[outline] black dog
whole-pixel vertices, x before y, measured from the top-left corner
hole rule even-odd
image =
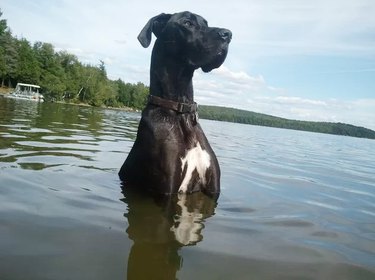
[[[194,71],[200,67],[206,73],[218,67],[223,63],[226,57],[232,34],[228,29],[208,27],[206,20],[200,16],[189,12],[183,12],[174,14],[161,14],[150,19],[137,38],[145,49],[150,45],[152,33],[157,37],[152,53],[150,75],[150,94],[148,103],[143,111],[135,143],[119,173],[126,186],[133,186],[159,194],[186,193],[201,191],[211,196],[218,196],[220,189],[220,168],[216,157],[198,122],[197,105],[194,101],[192,79]]]

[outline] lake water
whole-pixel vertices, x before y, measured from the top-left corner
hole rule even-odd
[[[25,101],[12,100],[0,97],[0,279],[255,279],[375,279],[375,141],[371,140],[212,121],[200,120],[201,124],[220,162],[222,173],[222,192],[217,204],[202,194],[158,200],[122,191],[117,173],[131,147],[136,135],[139,114],[119,111],[50,103],[39,104]]]

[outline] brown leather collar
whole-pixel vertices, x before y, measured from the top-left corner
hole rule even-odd
[[[196,102],[190,103],[183,103],[170,100],[162,98],[157,96],[151,95],[149,95],[148,102],[150,104],[160,106],[169,109],[173,110],[179,113],[195,113],[197,112],[197,108],[198,106]]]

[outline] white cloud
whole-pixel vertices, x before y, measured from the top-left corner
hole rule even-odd
[[[260,76],[252,76],[242,71],[238,72],[231,71],[229,68],[223,66],[207,74],[203,74],[199,71],[194,80],[196,100],[201,104],[227,106],[292,119],[314,121],[337,122],[342,122],[375,129],[375,99],[368,99],[344,100],[331,99],[321,100],[287,95],[287,91],[282,89],[275,89],[267,84],[264,78]]]
[[[214,96],[217,91],[221,92],[221,97],[229,100],[239,100],[244,99],[245,96],[250,94],[261,93],[263,94],[271,92],[276,92],[275,88],[268,86],[261,75],[256,76],[252,76],[242,71],[237,72],[231,71],[225,66],[222,66],[206,75],[199,71],[196,73],[194,81],[196,92],[200,92],[205,93],[206,96]],[[199,95],[197,98],[201,98]]]
[[[319,100],[315,100],[307,99],[299,97],[292,97],[284,96],[280,96],[276,98],[275,97],[275,102],[282,104],[295,104],[299,105],[304,104],[312,105],[327,106],[327,102]]]

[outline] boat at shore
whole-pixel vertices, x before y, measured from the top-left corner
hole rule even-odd
[[[30,101],[44,102],[44,96],[39,92],[40,88],[40,86],[31,84],[19,83],[17,83],[15,90],[11,93],[3,96],[10,98],[17,99],[32,100]]]

